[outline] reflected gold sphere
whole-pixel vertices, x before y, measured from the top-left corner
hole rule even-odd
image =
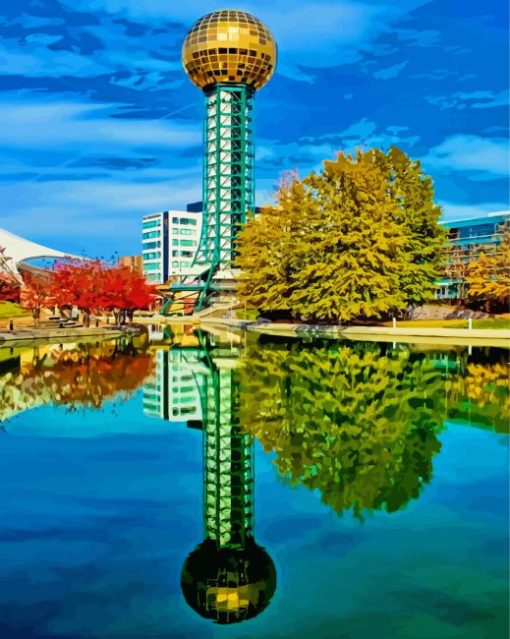
[[[269,30],[255,17],[245,12],[236,10],[220,10],[204,16],[196,22],[186,36],[182,50],[183,65],[192,82],[201,89],[220,83],[246,84],[256,90],[262,88],[270,79],[276,66],[277,50],[275,41]]]
[[[220,624],[228,624],[240,622],[257,616],[269,605],[276,588],[276,571],[273,561],[264,548],[256,544],[253,539],[248,540],[245,548],[218,548],[212,540],[207,539],[194,549],[185,560],[181,575],[181,586],[184,597],[189,606],[203,617]]]

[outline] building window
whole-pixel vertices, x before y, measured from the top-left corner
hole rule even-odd
[[[155,252],[144,253],[143,257],[144,261],[156,259],[159,259],[161,256],[161,252],[159,251]]]
[[[155,271],[159,269],[160,267],[158,263],[152,263],[148,264],[145,264],[144,267],[144,271]]]
[[[493,235],[495,231],[495,224],[485,224],[481,225],[475,226],[471,228],[471,233],[473,237],[489,237]]]
[[[144,252],[148,249],[160,248],[161,246],[161,242],[159,241],[156,241],[152,242],[148,242],[143,245],[143,250]]]
[[[143,234],[143,239],[157,238],[161,237],[161,231],[157,231],[144,232]]]
[[[177,261],[172,261],[172,267],[178,268],[179,266],[179,262]]]
[[[174,246],[178,246],[179,244],[179,240],[177,239],[173,239],[172,241],[172,245]]]
[[[156,227],[160,225],[160,221],[158,220],[151,220],[153,221],[149,221],[143,222],[143,229],[147,229]]]
[[[182,240],[181,238],[180,243],[180,245],[183,246],[195,246],[196,244],[197,243],[193,240]]]

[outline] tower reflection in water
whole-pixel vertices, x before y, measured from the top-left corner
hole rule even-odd
[[[203,429],[203,500],[204,540],[186,557],[181,574],[181,587],[186,602],[202,616],[222,624],[239,622],[256,616],[268,606],[276,587],[276,573],[273,561],[265,549],[256,543],[254,536],[253,507],[254,478],[253,443],[242,430],[237,420],[239,392],[236,366],[236,352],[230,347],[215,346],[209,336],[200,333],[195,340],[187,339],[188,346],[158,352],[155,379],[144,387],[144,409],[147,414],[156,415],[172,421],[186,421],[188,426]]]

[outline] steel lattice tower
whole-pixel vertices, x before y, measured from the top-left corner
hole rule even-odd
[[[204,132],[203,201],[203,224],[200,244],[193,263],[196,275],[183,277],[171,286],[171,297],[165,306],[164,311],[192,296],[196,303],[195,310],[199,310],[210,303],[212,298],[223,291],[232,291],[235,287],[235,272],[231,269],[235,254],[235,239],[249,211],[254,211],[254,161],[252,115],[254,93],[266,84],[274,72],[277,56],[276,43],[269,30],[254,16],[238,10],[221,10],[207,15],[196,22],[187,35],[182,48],[183,65],[191,81],[206,94],[206,112]]]
[[[201,243],[195,262],[206,265],[215,264],[221,269],[228,269],[234,257],[233,245],[240,226],[245,221],[247,211],[254,211],[254,160],[251,117],[253,90],[245,85],[218,84],[206,94],[206,114],[204,138],[205,153],[203,174],[204,218]]]

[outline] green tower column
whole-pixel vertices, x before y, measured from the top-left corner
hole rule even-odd
[[[241,548],[245,546],[248,538],[253,536],[253,454],[252,443],[233,418],[237,413],[238,387],[232,370],[220,368],[214,371],[207,388],[207,414],[204,426],[204,535],[216,543],[217,547]]]
[[[202,232],[200,246],[195,258],[195,264],[211,266],[215,273],[215,278],[221,277],[221,272],[229,269],[235,256],[234,243],[241,224],[245,222],[247,212],[254,210],[254,158],[252,138],[252,101],[253,91],[246,85],[217,84],[206,92],[206,115],[204,129],[203,206],[204,207]]]

